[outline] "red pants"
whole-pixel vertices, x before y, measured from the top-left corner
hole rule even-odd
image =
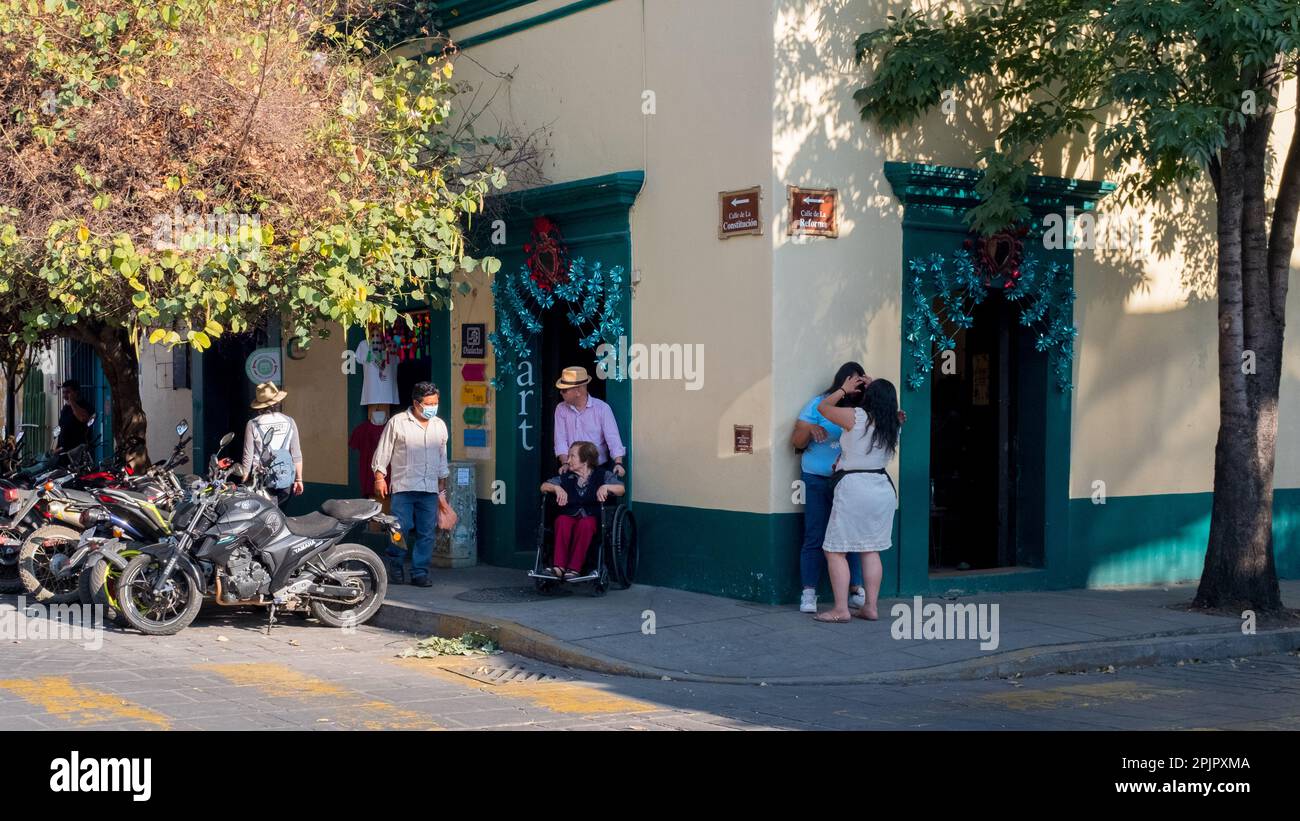
[[[564,569],[581,572],[587,551],[597,530],[597,517],[593,516],[580,517],[560,514],[556,517],[554,526],[555,536],[554,564]]]

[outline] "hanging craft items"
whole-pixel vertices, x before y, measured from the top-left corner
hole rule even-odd
[[[497,329],[488,336],[495,353],[498,376],[491,381],[494,389],[501,390],[499,377],[515,372],[519,361],[532,355],[530,342],[542,329],[541,316],[552,307],[562,308],[569,323],[583,332],[578,342],[583,349],[594,349],[603,341],[615,346],[625,333],[618,309],[622,298],[623,269],[620,265],[604,270],[599,262],[587,264],[583,258],[576,258],[570,263],[563,277],[551,280],[551,287],[543,287],[526,264],[515,275],[497,276],[491,284],[498,318]],[[616,370],[608,378],[622,380],[626,375]]]
[[[406,361],[420,358],[427,354],[431,321],[429,310],[411,312],[409,323],[405,317],[399,317],[392,327],[368,336],[369,346],[367,361],[378,367],[381,373],[386,369],[389,363]]]
[[[912,364],[906,383],[913,390],[921,386],[932,369],[934,358],[943,351],[956,349],[955,333],[974,326],[974,309],[993,291],[1001,291],[1005,299],[1020,303],[1020,324],[1038,330],[1034,348],[1041,352],[1051,352],[1058,389],[1071,390],[1073,344],[1077,331],[1072,322],[1075,292],[1070,285],[1069,271],[1057,263],[1046,264],[1022,251],[1023,229],[967,242],[967,249],[979,243],[975,259],[968,250],[959,250],[948,259],[939,254],[909,261],[909,290],[913,306],[906,318],[908,354]]]
[[[557,224],[544,216],[535,218],[531,232],[531,242],[522,246],[528,257],[526,263],[530,278],[542,291],[550,292],[563,281],[570,267],[568,252]]]

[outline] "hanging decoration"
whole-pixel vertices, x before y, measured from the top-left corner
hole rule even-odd
[[[937,355],[956,348],[955,333],[974,326],[974,308],[993,292],[1001,291],[1004,298],[1019,304],[1021,325],[1037,330],[1034,346],[1038,352],[1051,352],[1058,389],[1071,390],[1074,339],[1078,333],[1072,322],[1075,295],[1067,269],[1058,263],[1045,263],[1023,251],[1023,228],[976,240],[967,240],[966,247],[948,258],[936,253],[924,259],[910,259],[908,285],[913,305],[906,318],[908,354],[912,364],[906,383],[914,390],[923,385]]]
[[[543,291],[549,292],[562,283],[570,267],[568,249],[564,242],[558,225],[546,216],[535,218],[531,232],[531,242],[522,246],[527,256],[526,264],[531,280]]]
[[[618,265],[604,270],[599,262],[588,263],[581,256],[571,261],[563,276],[554,279],[548,289],[538,282],[527,264],[515,274],[493,278],[492,289],[497,315],[497,328],[488,336],[495,352],[497,376],[492,379],[493,390],[501,390],[501,377],[515,372],[519,361],[532,355],[531,341],[543,328],[541,316],[556,306],[562,309],[568,322],[582,332],[578,345],[585,349],[593,349],[603,342],[616,345],[625,332],[619,310],[622,297],[623,267]],[[626,376],[616,369],[606,377],[620,381]]]
[[[420,358],[427,354],[431,324],[431,316],[429,310],[419,310],[409,313],[409,322],[406,316],[400,316],[392,326],[376,331],[373,326],[367,337],[369,344],[367,358],[368,363],[376,366],[382,374],[390,364]]]

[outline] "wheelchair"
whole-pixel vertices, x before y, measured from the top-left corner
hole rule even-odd
[[[559,510],[552,493],[542,493],[540,523],[538,528],[534,566],[528,575],[533,579],[536,590],[545,596],[558,591],[562,586],[587,583],[593,596],[602,596],[612,585],[622,591],[633,584],[638,562],[637,541],[635,518],[621,497],[610,496],[601,506],[598,530],[589,549],[580,576],[567,580],[557,579],[545,571],[553,563],[554,547],[554,522]]]

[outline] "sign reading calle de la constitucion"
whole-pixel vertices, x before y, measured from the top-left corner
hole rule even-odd
[[[811,189],[788,186],[789,208],[787,234],[793,236],[813,236],[838,237],[837,209],[837,189]]]
[[[720,239],[744,235],[762,235],[762,224],[760,212],[761,186],[754,186],[746,189],[719,193],[719,222],[718,235]]]

